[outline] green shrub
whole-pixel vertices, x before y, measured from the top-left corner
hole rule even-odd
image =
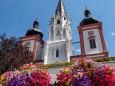
[[[57,62],[53,64],[40,65],[37,65],[38,68],[42,67],[45,68],[50,68],[63,66],[72,65],[74,63],[72,62],[65,62],[61,63]]]
[[[115,61],[115,57],[111,57],[111,61]]]
[[[102,62],[111,61],[115,61],[115,57],[109,57],[107,58],[97,58],[93,60],[97,62]]]

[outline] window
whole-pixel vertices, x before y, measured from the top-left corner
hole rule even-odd
[[[56,53],[56,57],[59,57],[59,50],[57,48]]]
[[[60,24],[60,20],[59,21],[58,19],[57,24]]]
[[[96,48],[96,44],[95,39],[89,39],[90,47],[92,49]]]
[[[56,35],[59,36],[60,34],[59,30]]]
[[[65,16],[64,19],[65,20],[66,20]]]
[[[93,36],[94,35],[94,31],[89,31],[88,34],[88,36]]]

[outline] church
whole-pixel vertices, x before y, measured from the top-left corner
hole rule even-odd
[[[43,34],[39,29],[39,23],[37,19],[35,20],[33,24],[33,28],[28,30],[26,33],[26,35],[22,37],[20,37],[20,41],[22,41],[22,43],[27,45],[32,53],[33,53],[33,61],[36,61],[43,64],[50,64],[58,62],[68,62],[73,61],[80,57],[89,58],[97,58],[108,57],[108,53],[104,39],[102,24],[103,23],[93,17],[91,17],[91,15],[90,11],[86,8],[86,11],[85,9],[84,14],[85,18],[82,20],[81,21],[77,29],[78,29],[80,40],[81,54],[80,56],[76,56],[73,54],[72,41],[72,40],[71,21],[65,9],[64,4],[62,0],[59,0],[56,11],[51,19],[51,22],[49,27],[48,38],[45,42],[43,39]]]

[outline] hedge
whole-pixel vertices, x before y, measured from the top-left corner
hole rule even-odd
[[[109,58],[105,57],[107,58],[98,58],[94,59],[94,61],[99,62],[104,62],[111,61],[115,61],[115,57],[107,57]]]
[[[52,64],[41,65],[37,65],[37,68],[43,67],[44,68],[51,68],[63,66],[71,65],[75,62],[66,62],[58,63],[59,62]]]

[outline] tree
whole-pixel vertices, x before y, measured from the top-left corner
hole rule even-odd
[[[7,71],[12,70],[15,68],[17,68],[17,67],[22,65],[26,63],[30,63],[32,60],[32,54],[29,50],[29,49],[26,45],[22,45],[22,43],[14,37],[8,38],[7,39],[5,34],[1,35],[0,36],[0,74],[2,74]]]

